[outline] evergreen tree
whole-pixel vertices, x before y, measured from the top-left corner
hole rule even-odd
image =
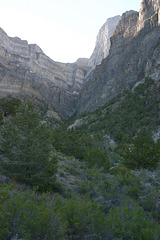
[[[99,168],[103,167],[105,171],[106,170],[109,170],[110,166],[110,163],[108,157],[105,156],[104,152],[101,151],[101,150],[94,148],[95,149],[87,150],[89,151],[85,153],[87,153],[87,161],[88,167],[92,168],[93,167]]]
[[[26,107],[23,105],[20,106],[17,113],[15,117],[13,117],[3,126],[2,133],[1,145],[3,154],[1,158],[1,167],[4,174],[12,178],[14,178],[18,181],[26,183],[32,186],[38,186],[40,190],[50,190],[55,182],[55,175],[57,168],[57,160],[53,155],[51,158],[51,147],[50,143],[51,139],[51,130],[44,124],[42,124],[38,113],[34,108],[33,104],[29,103]]]
[[[160,143],[158,140],[156,144],[149,135],[144,135],[144,136],[139,133],[135,139],[133,139],[132,144],[132,146],[128,147],[127,146],[124,152],[124,164],[128,167],[132,169],[138,169],[142,168],[153,169],[157,167],[159,159],[160,159],[160,150],[159,145],[160,147]]]

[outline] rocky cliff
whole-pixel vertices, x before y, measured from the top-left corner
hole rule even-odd
[[[4,31],[0,28],[0,97],[4,97],[8,94],[22,98],[30,98],[33,102],[40,101],[50,104],[62,117],[67,118],[76,112],[91,111],[101,106],[124,90],[133,87],[137,82],[142,81],[145,77],[150,76],[156,81],[160,79],[160,0],[143,0],[141,4],[140,12],[130,11],[123,14],[122,17],[118,16],[107,20],[101,29],[98,35],[95,49],[90,59],[79,59],[74,63],[61,63],[53,61],[47,56],[43,52],[37,45],[31,44],[18,38],[14,38],[8,37]]]
[[[92,69],[94,68],[101,63],[102,60],[108,56],[110,47],[110,39],[113,34],[115,29],[117,25],[120,20],[121,17],[119,16],[114,16],[116,17],[109,18],[101,28],[98,33],[95,47],[93,52],[89,60],[89,65]]]
[[[22,98],[29,98],[35,101],[38,100],[45,102],[50,103],[61,116],[66,118],[74,113],[78,95],[87,80],[85,77],[87,73],[94,69],[95,66],[101,62],[103,58],[107,56],[110,48],[110,38],[120,18],[119,16],[107,20],[103,27],[101,29],[98,36],[95,49],[90,59],[79,59],[74,63],[62,63],[54,61],[44,54],[40,47],[35,44],[28,44],[28,42],[16,37],[11,39],[0,27],[0,96],[2,97],[10,94]]]
[[[81,92],[77,108],[78,112],[87,111],[91,111],[103,105],[108,101],[126,89],[130,89],[132,87],[138,82],[149,76],[153,78],[155,81],[160,80],[160,11],[159,13],[160,0],[143,0],[141,6],[140,12],[130,11],[123,14],[121,19],[117,26],[113,35],[111,38],[111,45],[108,57],[104,59],[100,65],[96,67],[94,71],[90,73],[86,84]]]
[[[80,90],[83,84],[84,79],[85,75],[88,70],[88,59],[79,59],[74,63],[62,63],[56,62],[52,60],[47,56],[43,52],[36,44],[30,44],[26,41],[24,41],[19,38],[14,38],[8,37],[6,33],[0,28],[0,95],[1,97],[5,96],[9,94],[23,98],[28,97],[35,100],[38,99],[51,104],[63,117],[67,117],[71,115],[74,111],[75,98],[77,98],[77,94]]]

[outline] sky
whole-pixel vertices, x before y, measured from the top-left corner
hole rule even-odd
[[[18,37],[23,40],[27,40],[29,44],[37,44],[43,51],[46,54],[55,61],[64,62],[75,62],[78,58],[85,57],[89,58],[91,55],[95,46],[96,38],[99,30],[108,18],[118,15],[122,15],[125,11],[132,10],[139,11],[141,0],[135,0],[131,1],[127,0],[0,0],[0,8],[1,12],[0,17],[0,27],[11,37]]]

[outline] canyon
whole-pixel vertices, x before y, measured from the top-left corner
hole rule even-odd
[[[92,111],[105,104],[111,99],[124,91],[132,88],[136,84],[143,82],[146,77],[150,77],[157,81],[160,79],[160,0],[143,0],[140,9],[139,13],[134,11],[129,11],[120,16],[113,17],[107,20],[100,30],[97,39],[95,48],[90,59],[81,58],[74,63],[62,63],[54,61],[45,54],[40,47],[35,44],[28,44],[28,42],[16,37],[12,38],[7,35],[4,30],[0,28],[0,97],[4,97],[10,94],[23,100],[30,99],[35,103],[44,103],[48,104],[63,118],[67,119],[75,113],[81,113],[85,111]]]

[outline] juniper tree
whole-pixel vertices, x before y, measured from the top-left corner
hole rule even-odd
[[[38,113],[34,108],[32,104],[28,102],[27,106],[21,105],[18,110],[16,116],[11,118],[2,128],[1,146],[2,150],[1,159],[1,169],[4,174],[9,177],[14,178],[18,181],[23,182],[32,186],[38,186],[40,190],[47,190],[51,189],[55,181],[55,176],[57,168],[57,159],[53,155],[53,153],[51,157],[51,151],[52,147],[50,143],[51,134],[51,130],[46,125],[42,123]]]

